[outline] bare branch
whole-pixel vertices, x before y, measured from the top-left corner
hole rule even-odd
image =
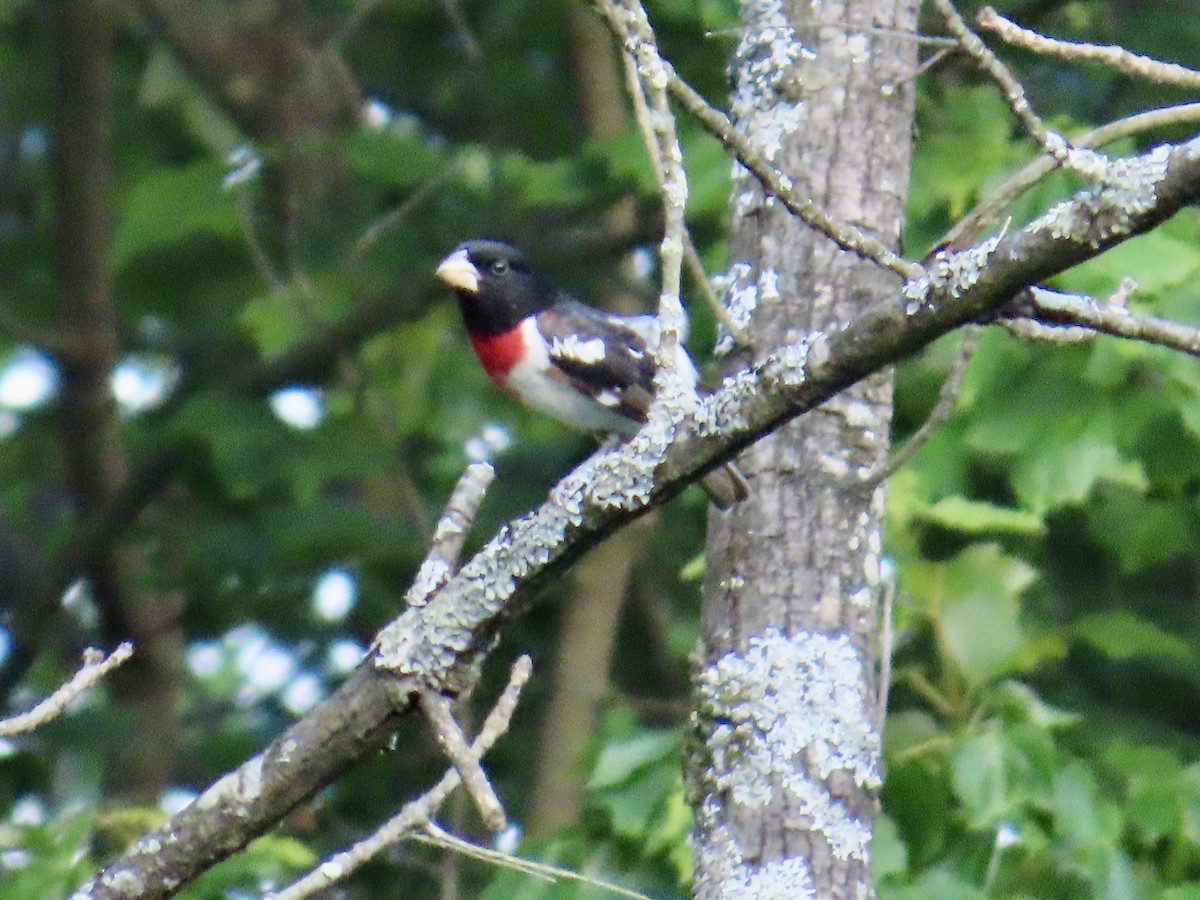
[[[468,793],[476,804],[485,825],[493,832],[499,832],[507,826],[507,820],[503,807],[490,781],[480,764],[480,755],[469,744],[454,717],[450,699],[434,691],[426,690],[420,693],[420,708],[433,727],[440,746],[453,763]]]
[[[1053,56],[1070,61],[1099,62],[1131,76],[1159,83],[1194,89],[1200,87],[1200,72],[1175,64],[1136,54],[1120,46],[1105,46],[1054,39],[1022,27],[1001,15],[991,7],[984,7],[976,14],[976,23],[980,28],[991,32],[1007,43],[1040,54]]]
[[[1015,337],[1028,341],[1063,345],[1078,344],[1094,340],[1097,332],[1081,326],[1059,325],[1046,324],[1030,318],[1022,317],[1000,318],[997,323]]]
[[[1080,326],[1098,332],[1165,347],[1194,356],[1200,356],[1200,328],[1182,324],[1135,312],[1115,303],[1103,304],[1090,297],[1053,291],[1038,286],[1022,293],[1015,305],[1017,312],[1041,322],[1057,325]]]
[[[393,817],[368,837],[324,861],[321,865],[280,892],[270,895],[271,900],[300,900],[343,880],[383,850],[403,839],[407,834],[430,820],[461,781],[459,769],[450,769],[430,791],[407,804]],[[514,665],[508,685],[487,717],[482,728],[469,749],[470,753],[476,760],[484,755],[508,729],[521,692],[533,671],[529,656],[521,656]]]
[[[686,229],[685,213],[688,194],[687,179],[674,116],[670,108],[665,62],[658,50],[656,37],[640,0],[624,0],[620,5],[615,1],[596,0],[634,68],[638,90],[634,91],[635,106],[639,97],[647,114],[639,121],[659,184],[664,216],[664,236],[661,243],[662,283],[658,312],[662,334],[657,351],[659,367],[670,371],[674,364],[676,339],[687,329],[681,302],[683,257]]]
[[[653,900],[646,895],[628,888],[565,869],[530,860],[487,848],[450,834],[432,823],[427,823],[423,832],[415,832],[409,836],[413,839],[462,854],[500,867],[515,870],[554,883],[560,880],[574,881],[635,900]]]
[[[246,184],[239,184],[234,187],[235,204],[242,233],[255,268],[266,285],[271,291],[280,290],[284,285],[284,281],[277,272],[260,238],[255,217],[254,196]]]
[[[688,418],[664,434],[654,421],[627,442],[603,448],[557,484],[544,505],[501,528],[425,606],[407,609],[381,631],[371,657],[332,695],[291,726],[264,751],[207,788],[195,802],[137,841],[76,892],[75,898],[161,898],[272,827],[293,807],[386,743],[401,716],[414,712],[416,691],[397,697],[396,674],[422,687],[453,693],[456,685],[467,684],[504,624],[520,613],[539,590],[558,579],[584,552],[626,523],[677,495],[683,488],[754,441],[868,375],[907,356],[955,328],[1006,313],[1014,295],[1159,224],[1200,198],[1200,137],[1174,147],[1161,147],[1123,162],[1129,174],[1127,185],[1082,191],[1023,228],[1012,230],[964,251],[939,253],[928,274],[906,284],[901,294],[866,309],[843,328],[781,346],[749,368],[734,374]]]
[[[811,200],[800,197],[794,191],[790,178],[780,172],[753,147],[747,137],[738,130],[724,113],[718,110],[681,78],[668,61],[661,60],[669,92],[760,181],[766,191],[776,197],[792,214],[828,237],[843,248],[907,278],[920,275],[920,267],[901,258],[876,239],[846,223],[836,222]],[[625,45],[627,32],[618,12],[604,0],[591,0],[592,4],[618,41]]]
[[[1000,60],[968,26],[950,0],[933,0],[935,7],[945,16],[950,33],[959,40],[960,45],[986,75],[996,82],[1012,112],[1028,133],[1056,163],[1094,182],[1105,183],[1117,175],[1111,171],[1111,163],[1103,154],[1087,149],[1073,147],[1062,135],[1048,127],[1034,111],[1021,84]]]
[[[369,249],[386,233],[400,224],[430,199],[444,186],[457,176],[462,166],[462,160],[455,160],[419,186],[394,209],[379,217],[369,225],[355,243],[347,257],[346,264],[352,265],[360,261]]]
[[[633,103],[635,120],[642,134],[661,191],[665,191],[666,186],[661,157],[651,123],[651,113],[637,68],[636,61],[628,53],[622,53],[626,76],[627,88]],[[694,281],[717,318],[736,341],[742,332],[712,289],[699,254],[690,235],[690,231],[685,227],[683,233],[685,262]]]
[[[0,737],[9,737],[31,731],[58,717],[71,702],[95,685],[111,671],[129,659],[133,652],[133,643],[124,641],[108,657],[95,648],[88,648],[83,655],[83,665],[72,678],[28,712],[0,720]]]
[[[407,606],[423,606],[456,572],[465,537],[495,474],[493,467],[486,463],[473,463],[467,467],[456,486],[436,527],[429,551],[405,597]]]
[[[1043,155],[1032,161],[993,191],[989,197],[982,201],[967,215],[962,218],[937,242],[936,247],[958,247],[977,239],[989,222],[998,218],[1011,203],[1057,166],[1056,162],[1048,156]],[[1075,147],[1097,147],[1146,131],[1177,124],[1200,123],[1200,103],[1189,103],[1139,113],[1080,134],[1072,142]]]
[[[472,32],[458,0],[438,0],[443,9],[470,62],[478,62],[482,55],[479,43]]]

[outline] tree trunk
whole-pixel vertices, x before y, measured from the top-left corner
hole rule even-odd
[[[110,379],[119,353],[117,315],[112,296],[110,197],[111,163],[113,12],[103,0],[68,0],[54,10],[53,25],[58,51],[55,141],[56,182],[55,251],[59,293],[58,324],[61,432],[67,477],[76,503],[80,531],[90,528],[130,475]],[[172,593],[135,588],[129,575],[145,567],[140,555],[109,540],[101,542],[79,564],[101,609],[104,636],[110,644],[132,638],[138,654],[111,679],[117,707],[132,712],[129,739],[115,742],[106,773],[106,795],[118,802],[155,803],[173,770],[177,733],[178,684],[183,655],[182,634],[175,623],[183,601]]]
[[[863,490],[859,479],[887,458],[891,376],[878,374],[753,446],[740,460],[754,491],[749,501],[711,519],[698,680],[698,715],[689,775],[696,815],[696,897],[740,896],[841,898],[871,896],[870,842],[881,780],[879,646],[882,490]],[[736,79],[733,110],[740,129],[806,194],[836,218],[854,223],[894,247],[898,241],[909,167],[917,4],[911,0],[849,0],[820,3],[743,2],[744,30],[733,62]],[[740,364],[806,332],[832,329],[872,302],[898,295],[897,277],[845,251],[793,218],[742,172],[735,180],[731,236],[730,301],[735,318],[749,314],[749,349],[735,354]]]

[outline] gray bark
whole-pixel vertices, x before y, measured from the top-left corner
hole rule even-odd
[[[698,710],[689,774],[696,814],[696,897],[870,897],[870,842],[881,778],[881,687],[878,682],[882,491],[863,491],[859,478],[887,459],[892,386],[890,370],[872,375],[748,449],[739,462],[752,484],[752,499],[711,519],[698,680]],[[808,196],[837,219],[854,224],[896,248],[908,179],[917,4],[908,0],[850,0],[839,2],[748,0],[742,4],[744,31],[735,59],[733,110],[740,129]],[[729,285],[732,315],[747,321],[750,348],[737,355],[738,366],[779,344],[846,323],[871,304],[897,294],[898,279],[802,225],[747,177],[737,177],[734,190]]]

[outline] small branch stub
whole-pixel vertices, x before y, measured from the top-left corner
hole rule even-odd
[[[370,835],[343,851],[336,853],[283,890],[267,896],[266,900],[300,900],[326,890],[347,878],[364,864],[387,848],[425,828],[452,792],[461,782],[460,768],[448,770],[436,785],[424,794],[404,805],[399,812]],[[524,655],[517,660],[512,669],[509,682],[489,714],[467,753],[477,762],[507,732],[522,691],[533,671],[530,656]]]
[[[83,655],[83,665],[72,678],[28,712],[0,720],[0,737],[9,737],[31,731],[57,718],[71,702],[93,687],[111,671],[129,659],[134,649],[132,642],[121,643],[111,654],[106,656],[96,648],[88,648]]]

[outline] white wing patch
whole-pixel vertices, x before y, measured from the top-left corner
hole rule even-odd
[[[630,434],[637,430],[638,424],[630,419],[582,394],[565,381],[551,375],[551,345],[544,340],[534,318],[530,317],[521,324],[526,351],[524,358],[510,370],[506,380],[506,388],[532,408],[552,416],[569,425],[586,431]]]
[[[569,335],[564,338],[554,337],[549,346],[549,353],[552,358],[567,359],[583,364],[595,364],[604,360],[606,353],[606,347],[602,338],[598,337],[582,340],[575,335]]]

